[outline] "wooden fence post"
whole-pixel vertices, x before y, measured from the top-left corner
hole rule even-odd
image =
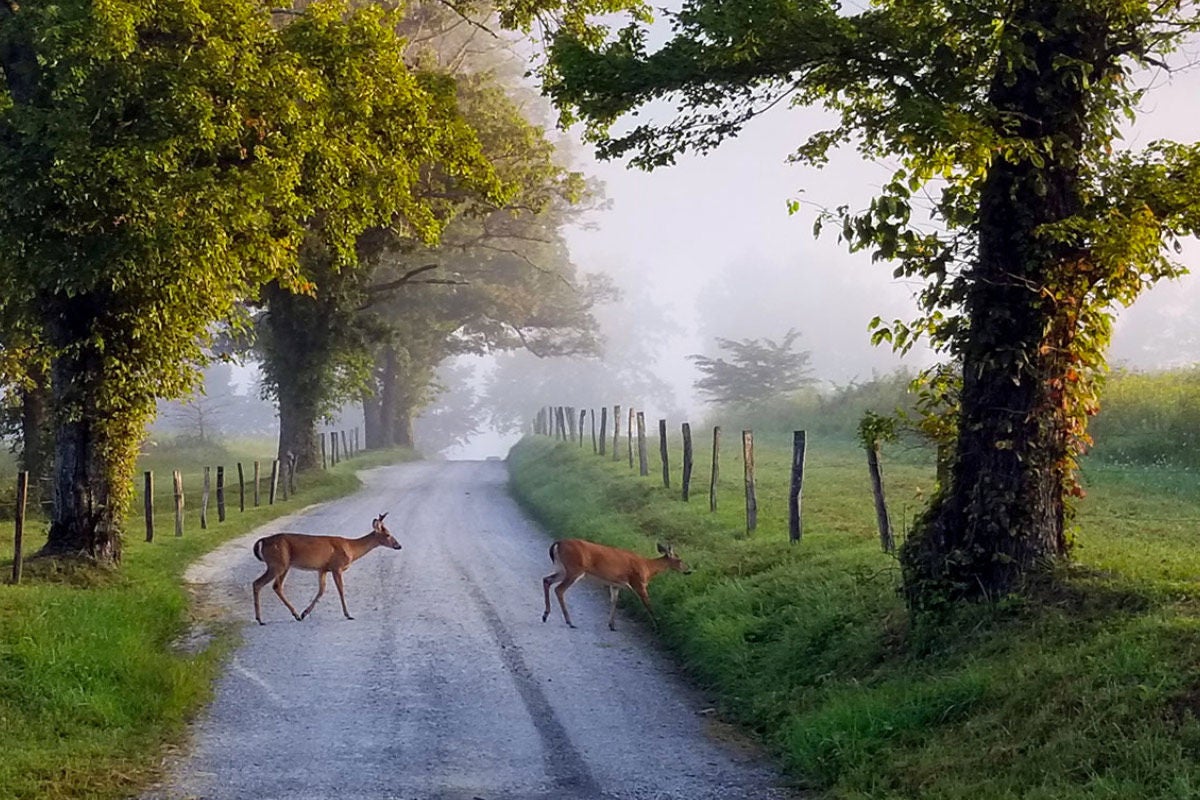
[[[174,469],[173,474],[174,506],[175,508],[175,537],[182,537],[184,532],[183,517],[185,499],[184,496],[181,471]]]
[[[801,541],[802,533],[802,491],[806,444],[806,431],[794,431],[791,479],[789,494],[789,541],[794,544]]]
[[[583,446],[585,437],[584,434],[584,424],[586,417],[586,409],[580,409],[578,428],[579,440],[578,442],[581,450]],[[593,437],[594,439],[594,432]]]
[[[595,414],[594,408],[590,410],[591,436],[593,447],[593,452],[595,455],[598,451],[597,432]]]
[[[285,453],[283,458],[277,460],[279,467],[277,478],[282,480],[277,484],[278,488],[280,501],[288,500],[289,492],[287,477],[287,465],[291,455],[290,451]]]
[[[710,500],[710,513],[717,511],[717,487],[719,475],[719,454],[720,436],[721,430],[720,426],[714,426],[713,431],[712,463],[709,498]]]
[[[753,443],[753,432],[745,429],[742,434],[743,440],[744,474],[746,509],[746,526],[748,534],[756,529],[757,521],[757,508]]]
[[[576,437],[575,407],[566,407],[565,412],[568,425],[568,441],[575,442]]]
[[[669,457],[667,443],[667,423],[666,419],[659,419],[660,456],[664,488],[670,488],[670,476],[668,459]]]
[[[689,489],[693,466],[693,448],[690,423],[682,423],[683,457],[682,480],[682,498],[686,503],[689,499]]]
[[[339,462],[338,443],[336,431],[329,431],[330,449],[330,462],[331,466],[335,466]]]
[[[289,452],[288,457],[287,471],[288,479],[288,492],[292,495],[296,494],[295,471],[295,466],[298,459],[297,454]]]
[[[270,506],[274,504],[276,497],[278,481],[279,463],[279,459],[273,459],[272,462],[269,484],[269,496],[268,501]]]
[[[203,473],[203,482],[200,515],[200,526],[202,530],[207,529],[207,509],[210,492],[210,472],[211,468],[205,465]]]
[[[635,430],[635,410],[631,407],[629,410],[627,426],[627,443],[630,469],[634,468],[633,449],[633,438]]]
[[[254,507],[258,507],[260,504],[260,462],[256,459],[253,463],[253,501]]]
[[[348,447],[348,443],[345,430],[341,430],[341,441],[342,451],[347,459],[351,457],[350,451]]]
[[[601,411],[601,417],[599,433],[598,454],[602,457],[607,455],[608,406],[602,406]]]
[[[565,417],[566,411],[564,407],[560,406],[556,408],[556,417],[558,432],[557,438],[565,442],[567,438],[567,434]]]
[[[320,442],[321,464],[323,470],[327,469],[327,461],[326,444],[324,435],[319,434],[318,437]]]
[[[245,509],[245,489],[244,472],[242,463],[239,461],[237,464],[239,495],[239,511],[244,513]]]
[[[621,418],[621,405],[614,405],[613,410],[613,430],[612,459],[617,462],[620,458],[619,453],[620,424]]]
[[[154,502],[153,498],[154,488],[153,474],[151,470],[144,471],[144,508],[146,535],[145,542],[152,542],[154,537]]]
[[[644,412],[637,412],[636,417],[638,449],[639,476],[648,476],[648,455],[646,447],[646,440]]]
[[[216,494],[218,514],[218,522],[224,522],[226,518],[225,499],[225,495],[224,466],[218,466],[216,473]]]
[[[879,459],[880,453],[880,445],[876,440],[867,450],[868,466],[872,485],[877,522],[882,550],[887,553],[894,552],[894,538],[889,516],[885,501],[882,472]]]
[[[14,522],[14,542],[13,547],[12,584],[19,584],[22,575],[23,561],[23,534],[28,491],[28,483],[29,475],[28,471],[20,471],[17,476],[17,485],[16,504]]]

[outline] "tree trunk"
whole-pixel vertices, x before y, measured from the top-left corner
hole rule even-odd
[[[319,415],[314,399],[298,393],[281,391],[278,403],[280,428],[278,457],[281,463],[289,464],[289,454],[296,456],[295,467],[297,471],[320,467],[320,444],[318,438],[317,422]]]
[[[134,433],[136,413],[124,417],[104,413],[112,404],[105,400],[119,393],[105,383],[111,379],[103,366],[103,356],[91,342],[92,314],[88,313],[89,301],[85,295],[58,305],[47,303],[46,336],[60,354],[51,365],[51,396],[55,432],[52,516],[48,539],[40,555],[82,555],[103,563],[119,563],[121,556],[120,526],[130,491],[121,492],[119,487],[131,487],[139,439]]]
[[[380,436],[380,430],[382,423],[382,403],[377,395],[368,390],[364,390],[361,395],[364,420],[363,445],[366,450],[379,449],[387,447],[387,442]]]
[[[273,283],[263,288],[263,298],[269,307],[263,323],[265,327],[260,343],[263,351],[263,370],[275,392],[280,417],[279,460],[286,463],[289,452],[296,456],[296,469],[300,471],[319,468],[321,458],[316,428],[330,389],[325,385],[331,359],[330,325],[317,298],[294,294]]]
[[[413,423],[414,413],[408,405],[401,403],[396,405],[394,425],[395,442],[397,446],[415,449],[415,443]]]
[[[1084,63],[1103,63],[1092,50],[1103,42],[1087,19],[1064,22],[1053,18],[1056,4],[1025,5],[1023,13],[1035,18],[1023,42],[1032,58],[1007,80],[997,77],[990,98],[1005,120],[1022,120],[1020,135],[1030,140],[1051,139],[1066,159],[1037,166],[1029,160],[995,159],[981,190],[978,256],[968,273],[964,309],[969,324],[955,351],[964,365],[958,433],[949,486],[919,521],[901,552],[907,598],[913,607],[924,608],[959,599],[991,600],[1013,592],[1031,569],[1067,554],[1065,496],[1073,484],[1073,461],[1082,429],[1081,414],[1067,395],[1077,364],[1078,305],[1089,287],[1064,288],[1064,275],[1087,273],[1077,263],[1086,256],[1041,234],[1042,226],[1066,219],[1082,207],[1080,174],[1068,154],[1081,146],[1087,108],[1077,82],[1065,81],[1052,64],[1057,55],[1078,55]]]

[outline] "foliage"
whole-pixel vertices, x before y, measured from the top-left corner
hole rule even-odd
[[[919,609],[927,598],[983,598],[1006,594],[1028,569],[1065,553],[1066,494],[1073,491],[1076,457],[1085,445],[1114,304],[1130,304],[1144,287],[1181,269],[1166,252],[1200,227],[1200,146],[1156,141],[1140,152],[1113,149],[1120,123],[1134,118],[1142,93],[1130,76],[1137,68],[1163,64],[1200,26],[1195,4],[1123,0],[958,3],[879,0],[853,13],[828,0],[734,3],[692,0],[668,16],[672,37],[654,50],[643,3],[611,1],[606,10],[633,9],[633,21],[614,33],[580,13],[558,27],[542,72],[545,89],[568,114],[583,117],[602,157],[627,157],[645,169],[671,164],[681,152],[708,152],[764,109],[789,98],[796,105],[823,105],[834,121],[799,144],[794,158],[820,167],[835,147],[851,143],[865,157],[898,163],[892,178],[862,212],[843,207],[818,217],[816,229],[832,222],[849,246],[895,264],[894,276],[923,278],[921,318],[888,326],[876,319],[876,338],[903,350],[924,336],[960,363],[964,377],[950,485],[929,509],[905,553],[910,601]],[[676,118],[613,130],[616,121],[663,100],[678,109]],[[513,3],[515,21],[530,25],[535,15],[569,3]]]
[[[793,350],[800,334],[796,329],[790,329],[779,342],[767,338],[735,340],[716,338],[718,348],[728,352],[730,360],[699,355],[688,356],[704,376],[694,383],[697,390],[709,396],[712,402],[719,404],[755,402],[790,393],[815,383],[809,368],[810,352]]]
[[[237,318],[240,304],[269,282],[303,293],[312,289],[297,256],[303,237],[317,231],[336,264],[353,263],[358,232],[402,218],[405,229],[420,240],[434,240],[441,224],[435,203],[413,199],[416,182],[470,187],[500,198],[501,190],[472,133],[455,115],[453,85],[409,69],[387,13],[371,6],[351,11],[347,2],[321,0],[277,22],[268,8],[251,0],[129,2],[125,0],[0,3],[0,62],[5,78],[0,99],[0,280],[4,319],[22,320],[51,366],[59,455],[52,543],[60,550],[85,550],[100,558],[119,558],[118,532],[127,502],[135,449],[157,398],[178,396],[193,387],[211,322]]]
[[[1168,482],[1155,470],[1089,470],[1089,493],[1077,518],[1087,542],[1074,567],[1029,590],[1030,599],[954,609],[935,624],[905,615],[895,563],[879,552],[866,467],[858,447],[810,440],[804,489],[804,540],[798,547],[787,543],[788,438],[758,439],[759,528],[754,538],[742,538],[741,470],[723,469],[718,512],[629,472],[627,466],[542,439],[524,439],[508,457],[516,496],[546,525],[550,537],[580,536],[648,553],[656,537],[671,540],[694,573],[664,579],[651,587],[662,638],[706,690],[717,698],[719,712],[759,733],[799,784],[837,797],[942,800],[967,797],[1079,800],[1132,797],[1172,800],[1193,794],[1200,781],[1195,755],[1200,743],[1196,698],[1200,646],[1193,589],[1200,551],[1194,519],[1200,512],[1200,489],[1193,479]],[[893,516],[933,482],[932,457],[919,464],[889,462],[888,477]],[[727,442],[722,465],[737,464],[738,442]],[[696,474],[705,475],[708,464],[698,451]],[[641,618],[637,602],[625,609]]]
[[[1089,460],[1121,465],[1137,465],[1189,470],[1200,469],[1200,368],[1193,367],[1162,372],[1116,371],[1106,378],[1102,395],[1102,409],[1090,427],[1095,443],[1089,454]]]

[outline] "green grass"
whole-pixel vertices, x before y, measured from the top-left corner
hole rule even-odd
[[[59,568],[45,561],[28,562],[21,586],[0,585],[0,798],[114,798],[131,796],[157,773],[165,744],[179,739],[186,721],[207,699],[222,658],[235,637],[232,629],[218,630],[213,644],[193,655],[176,646],[192,620],[181,576],[188,563],[218,544],[304,506],[349,493],[359,486],[353,470],[414,457],[409,451],[392,451],[361,457],[300,480],[300,493],[269,507],[264,493],[261,506],[238,512],[235,484],[226,522],[218,523],[214,500],[210,506],[208,530],[199,530],[198,499],[203,463],[226,465],[236,477],[236,460],[269,459],[270,448],[240,446],[236,451],[162,450],[144,461],[156,470],[156,539],[145,544],[140,495],[130,518],[121,568],[111,571],[74,567]],[[169,469],[182,467],[188,497],[184,537],[175,538]],[[6,579],[11,571],[11,539],[6,535],[0,547],[0,574]],[[44,525],[30,524],[27,553],[44,542]]]
[[[938,620],[911,621],[899,597],[897,562],[880,551],[864,454],[846,442],[810,440],[804,489],[804,539],[797,547],[786,542],[787,441],[758,440],[759,528],[746,536],[739,442],[725,442],[717,514],[707,512],[708,458],[698,458],[690,503],[663,487],[656,456],[647,478],[638,478],[625,461],[615,462],[541,438],[523,440],[510,455],[514,492],[557,535],[589,538],[651,554],[654,538],[671,540],[694,573],[661,577],[651,588],[665,640],[698,682],[718,696],[723,713],[758,732],[799,784],[836,798],[1186,798],[1200,796],[1200,486],[1180,472],[1085,463],[1088,497],[1080,504],[1075,562],[1019,599],[964,608]],[[926,454],[885,452],[885,480],[896,529],[909,522],[933,484],[933,463]]]

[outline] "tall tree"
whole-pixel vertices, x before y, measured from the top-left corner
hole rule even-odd
[[[345,2],[322,0],[301,13],[277,16],[256,0],[154,0],[26,0],[0,2],[0,300],[4,318],[21,318],[38,334],[34,343],[50,364],[51,409],[55,434],[54,505],[46,553],[83,553],[102,561],[116,561],[138,445],[157,398],[178,396],[194,384],[211,322],[235,317],[238,304],[271,280],[302,292],[310,289],[296,254],[303,236],[316,227],[339,262],[349,260],[358,231],[391,217],[398,201],[416,231],[433,230],[436,222],[401,192],[437,155],[452,151],[457,175],[493,178],[473,149],[457,151],[465,130],[446,117],[445,86],[423,84],[405,65],[383,13],[370,9],[350,15]],[[394,111],[389,127],[372,127],[384,114],[356,114],[376,104]]]
[[[603,157],[624,157],[647,169],[669,164],[683,151],[707,152],[774,102],[824,106],[835,116],[831,128],[813,133],[794,153],[798,161],[821,166],[832,148],[851,142],[867,157],[899,159],[899,168],[864,212],[840,211],[830,216],[848,245],[896,263],[896,275],[926,278],[921,320],[878,328],[877,335],[903,347],[922,334],[962,362],[963,379],[956,451],[950,482],[917,523],[901,554],[908,598],[917,608],[959,598],[993,598],[1014,590],[1028,569],[1066,553],[1067,498],[1074,490],[1075,456],[1086,441],[1085,419],[1096,407],[1094,383],[1109,336],[1113,303],[1131,303],[1145,286],[1180,269],[1165,253],[1177,238],[1200,229],[1200,147],[1159,141],[1138,152],[1113,148],[1121,121],[1134,118],[1142,92],[1131,75],[1137,68],[1160,65],[1200,27],[1196,5],[1182,0],[981,0],[878,0],[854,12],[831,0],[689,0],[671,14],[671,39],[652,52],[644,2],[622,0],[573,3],[545,0],[504,6],[509,24],[530,26],[539,12],[564,12],[544,73],[546,91],[570,114],[583,118]],[[681,110],[677,118],[609,133],[613,121],[663,98]],[[631,9],[637,18],[612,36],[588,20],[588,11]],[[926,205],[936,225],[921,224]]]
[[[791,328],[778,343],[768,338],[733,340],[717,337],[718,348],[729,353],[729,359],[699,355],[688,356],[704,376],[695,383],[696,388],[717,404],[750,403],[766,400],[793,392],[815,383],[809,368],[810,354],[806,351],[798,351],[793,348],[801,333]]]

